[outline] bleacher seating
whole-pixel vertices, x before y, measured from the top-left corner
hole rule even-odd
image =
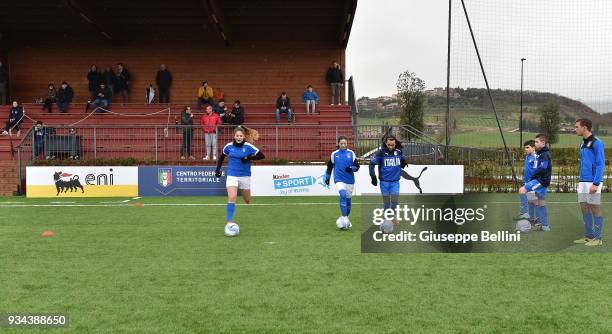
[[[273,104],[243,104],[245,111],[245,124],[254,128],[263,128],[261,140],[256,144],[265,152],[268,159],[299,160],[325,159],[330,149],[334,147],[337,130],[335,126],[344,126],[340,134],[352,137],[349,126],[353,124],[349,106],[340,106],[318,105],[316,115],[306,115],[304,105],[298,104],[293,106],[297,121],[292,125],[287,125],[286,115],[282,115],[279,130],[269,134],[275,122]],[[109,108],[112,113],[88,115],[85,111],[85,104],[74,103],[66,114],[60,114],[56,107],[51,114],[41,110],[41,104],[25,104],[24,108],[28,117],[23,124],[22,136],[35,123],[31,120],[41,120],[47,125],[59,128],[66,127],[115,126],[130,127],[159,125],[160,129],[167,126],[173,127],[176,119],[180,122],[180,115],[184,104],[161,105],[127,104],[114,104]],[[170,129],[170,136],[164,136],[163,131],[158,131],[156,140],[153,131],[137,130],[132,132],[122,131],[120,135],[116,133],[104,133],[100,130],[96,135],[97,157],[132,157],[145,160],[175,161],[179,158],[177,153],[181,143],[181,135]],[[11,159],[11,139],[7,136],[0,136],[0,160]],[[194,154],[201,162],[203,147],[202,138],[195,136],[193,146]],[[230,140],[229,130],[219,136],[219,149]],[[15,148],[21,139],[13,133],[12,144]],[[0,106],[0,115],[7,115],[9,106]],[[199,126],[200,113],[196,113],[194,124]],[[152,155],[157,144],[157,156]],[[84,159],[93,157],[84,153]],[[283,143],[277,147],[279,140]]]

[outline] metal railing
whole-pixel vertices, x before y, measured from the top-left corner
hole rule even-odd
[[[32,129],[27,131],[16,148],[21,160],[35,161],[39,160],[70,159],[86,160],[128,158],[145,161],[159,162],[178,161],[182,156],[202,159],[205,154],[204,132],[200,126],[161,125],[124,126],[120,125],[85,125],[76,127],[47,127],[43,134]],[[335,147],[338,137],[345,136],[349,138],[350,145],[360,156],[380,146],[383,133],[394,133],[403,141],[403,133],[411,133],[412,139],[406,143],[410,147],[422,149],[426,143],[429,151],[439,143],[421,133],[417,138],[415,130],[405,126],[373,125],[352,126],[348,125],[252,125],[260,133],[260,139],[255,143],[271,159],[294,161],[323,161]],[[218,154],[226,143],[231,142],[234,128],[230,126],[219,126],[216,131]]]

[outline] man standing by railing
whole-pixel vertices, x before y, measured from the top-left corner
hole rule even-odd
[[[212,154],[213,160],[217,160],[217,126],[221,125],[221,121],[217,113],[213,112],[212,106],[208,105],[205,111],[205,115],[202,116],[201,121],[202,129],[203,127],[206,156],[202,159],[206,161],[210,160],[211,150],[212,147]]]
[[[185,161],[185,154],[187,154],[190,160],[196,159],[192,155],[191,150],[193,134],[193,114],[190,106],[186,106],[182,112],[181,117],[183,128],[183,139],[180,151],[181,156],[180,159]]]
[[[575,124],[575,130],[577,135],[582,137],[583,141],[580,147],[580,170],[578,192],[578,198],[582,212],[585,229],[585,236],[573,242],[589,246],[602,246],[602,238],[603,218],[601,208],[601,192],[603,184],[603,176],[605,168],[605,150],[603,142],[592,134],[592,122],[588,119],[578,119]]]

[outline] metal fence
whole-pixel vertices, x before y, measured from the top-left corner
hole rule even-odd
[[[36,131],[30,128],[16,148],[22,161],[61,160],[67,159],[84,160],[111,159],[133,159],[138,161],[167,162],[179,161],[183,157],[201,160],[206,154],[204,134],[202,128],[177,125],[165,126],[137,126],[105,125],[106,126],[50,127]],[[405,149],[408,156],[427,163],[437,163],[441,158],[437,142],[426,136],[419,137],[416,131],[408,127],[381,125],[348,126],[344,125],[255,125],[249,126],[259,132],[260,138],[255,144],[263,151],[270,160],[317,162],[326,160],[330,152],[334,150],[339,136],[349,137],[349,146],[361,157],[367,158],[381,143],[381,137],[386,133],[394,133],[400,138],[411,137]],[[221,151],[225,144],[232,141],[234,128],[230,126],[218,126],[216,134],[217,153]]]

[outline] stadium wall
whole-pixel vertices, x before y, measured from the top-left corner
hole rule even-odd
[[[68,81],[75,91],[75,102],[85,102],[88,98],[86,74],[91,64],[96,64],[101,68],[123,62],[132,77],[130,85],[130,102],[145,102],[145,87],[150,83],[155,84],[155,75],[161,63],[166,64],[173,75],[174,81],[171,91],[171,103],[195,103],[197,90],[203,80],[208,80],[213,89],[222,88],[226,95],[226,100],[238,99],[247,103],[273,103],[281,91],[286,90],[294,103],[298,103],[307,85],[311,84],[319,94],[322,102],[328,103],[331,95],[325,80],[325,74],[332,60],[338,60],[344,67],[345,49],[324,43],[257,42],[229,47],[203,47],[196,42],[184,43],[181,47],[158,47],[146,44],[141,45],[98,47],[94,46],[32,47],[11,48],[7,55],[10,68],[10,88],[12,98],[22,102],[33,102],[44,95],[48,82],[54,82],[57,88],[62,81]]]

